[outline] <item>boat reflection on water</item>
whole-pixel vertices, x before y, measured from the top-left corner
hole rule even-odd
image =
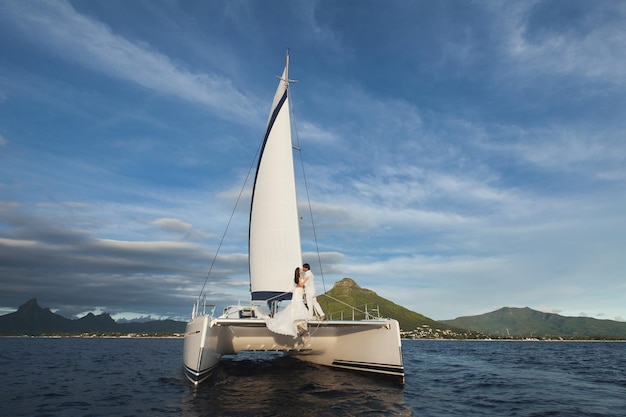
[[[413,416],[403,397],[403,387],[395,382],[367,375],[320,366],[272,353],[242,353],[233,357],[224,357],[212,376],[204,383],[195,388],[190,388],[190,395],[184,399],[182,406],[182,416],[295,416],[299,417],[312,416],[351,416],[376,415]]]

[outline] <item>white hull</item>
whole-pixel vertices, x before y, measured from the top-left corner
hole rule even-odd
[[[265,320],[253,318],[215,318],[209,315],[199,315],[189,322],[185,333],[184,358],[185,372],[188,379],[194,384],[198,384],[210,376],[213,369],[217,366],[222,355],[232,355],[242,351],[282,351],[301,360],[328,366],[361,371],[390,376],[404,383],[404,372],[398,321],[391,319],[382,319],[355,321],[309,321],[307,331],[295,338],[274,333],[267,329]]]

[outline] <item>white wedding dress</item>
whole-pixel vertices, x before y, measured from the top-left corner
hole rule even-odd
[[[274,314],[274,317],[267,320],[267,328],[274,333],[292,336],[296,338],[300,329],[306,329],[306,320],[309,316],[309,312],[303,300],[304,291],[302,287],[296,287],[293,292],[292,298],[287,306]]]

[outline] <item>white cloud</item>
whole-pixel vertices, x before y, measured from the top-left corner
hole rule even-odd
[[[151,223],[153,224],[161,229],[181,234],[186,237],[197,239],[202,239],[208,237],[208,234],[196,229],[190,224],[178,219],[170,218],[161,218],[156,220]]]
[[[584,16],[577,19],[565,20],[568,15],[562,11],[562,21],[551,20],[547,23],[541,21],[548,8],[556,6],[548,2],[524,2],[520,3],[503,3],[501,11],[505,22],[500,26],[508,39],[508,53],[518,66],[548,73],[570,74],[594,80],[622,85],[626,84],[626,73],[622,70],[626,65],[626,55],[617,51],[623,51],[623,46],[626,42],[626,28],[623,23],[626,16],[626,6],[620,2],[595,3],[593,8],[588,2],[572,2],[558,6],[570,9],[580,9],[570,15]]]
[[[334,142],[339,139],[337,139],[337,135],[329,130],[322,127],[312,122],[305,121],[297,124],[297,128],[298,136],[301,138],[313,141],[314,142],[326,144],[329,143]]]
[[[219,75],[191,71],[174,62],[145,42],[129,40],[117,35],[106,25],[76,12],[69,3],[63,1],[51,2],[24,2],[9,2],[4,9],[13,15],[15,22],[22,30],[25,35],[32,38],[38,43],[45,44],[57,54],[92,70],[103,73],[108,76],[123,79],[152,90],[207,106],[224,118],[258,124],[262,119],[257,100],[237,90],[227,78]]]

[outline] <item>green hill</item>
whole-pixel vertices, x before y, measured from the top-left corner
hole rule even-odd
[[[345,278],[334,284],[333,288],[322,295],[318,296],[318,300],[326,313],[329,319],[338,320],[343,319],[352,321],[354,312],[354,319],[363,319],[366,311],[371,315],[396,319],[403,330],[412,330],[426,325],[438,329],[453,329],[453,326],[441,323],[415,312],[409,310],[378,295],[373,291],[360,287],[353,279]],[[354,306],[359,309],[354,311],[350,306]]]
[[[446,320],[442,322],[458,327],[488,334],[498,337],[516,337],[535,338],[558,337],[572,339],[626,339],[626,323],[609,320],[601,320],[583,317],[567,317],[551,313],[545,313],[527,308],[517,308],[505,307],[496,311],[476,316],[461,317],[453,320]]]

